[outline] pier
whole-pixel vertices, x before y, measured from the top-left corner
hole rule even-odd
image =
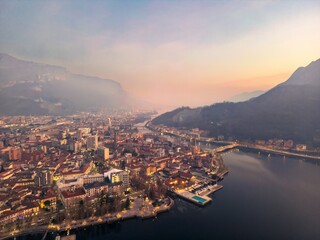
[[[212,198],[205,196],[201,196],[201,197],[195,194],[188,191],[182,190],[184,191],[176,191],[174,192],[178,195],[177,196],[183,199],[193,203],[199,206],[204,206],[208,204],[208,203],[212,201]]]
[[[183,199],[193,203],[199,206],[204,206],[206,205],[213,200],[212,198],[207,195],[209,195],[223,188],[223,186],[222,185],[214,184],[216,185],[204,187],[202,190],[201,188],[198,190],[191,191],[183,190],[177,190],[173,192],[179,197]]]

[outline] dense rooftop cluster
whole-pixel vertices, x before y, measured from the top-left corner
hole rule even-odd
[[[224,168],[221,157],[207,152],[202,152],[198,146],[189,142],[184,142],[156,133],[136,124],[140,120],[145,120],[149,113],[119,111],[111,113],[85,113],[64,117],[50,117],[46,116],[38,117],[1,117],[0,122],[0,226],[3,231],[53,223],[57,224],[67,220],[80,219],[121,211],[128,208],[131,201],[138,197],[146,197],[152,200],[159,201],[165,197],[168,190],[173,191],[180,189],[185,189],[203,182],[211,181],[213,176]]]

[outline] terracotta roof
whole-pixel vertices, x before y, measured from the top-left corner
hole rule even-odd
[[[78,188],[73,191],[62,191],[62,193],[60,194],[62,194],[64,198],[70,198],[79,196],[84,195],[85,195],[85,190],[82,188]]]

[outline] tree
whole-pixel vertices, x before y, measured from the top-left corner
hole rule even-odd
[[[165,197],[167,192],[167,188],[163,182],[162,183],[160,179],[157,179],[157,186],[158,194],[159,192],[160,196],[164,196]]]
[[[79,217],[80,219],[84,218],[84,211],[85,213],[84,208],[84,201],[81,199],[79,202]]]
[[[128,209],[130,208],[130,204],[131,204],[129,197],[128,196],[125,202],[125,208]]]
[[[51,206],[51,202],[48,200],[47,199],[44,203],[44,204],[46,207],[50,207]]]
[[[147,194],[148,194],[148,198],[150,199],[154,199],[155,197],[155,193],[153,188],[151,187],[150,187]]]
[[[114,201],[113,205],[116,212],[121,211],[121,201],[120,197],[117,196]]]
[[[124,170],[125,168],[126,163],[125,162],[123,159],[120,163],[120,169]]]

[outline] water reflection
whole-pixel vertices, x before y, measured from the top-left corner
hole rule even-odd
[[[235,151],[223,155],[225,163],[229,168],[230,172],[221,183],[225,187],[213,195],[214,201],[205,208],[201,208],[176,198],[174,207],[170,212],[160,215],[155,221],[135,219],[111,225],[103,225],[77,231],[77,240],[88,239],[96,240],[109,239],[149,239],[157,240],[170,239],[263,239],[320,239],[320,190],[319,186],[320,180],[320,171],[319,164],[295,159],[260,155]]]

